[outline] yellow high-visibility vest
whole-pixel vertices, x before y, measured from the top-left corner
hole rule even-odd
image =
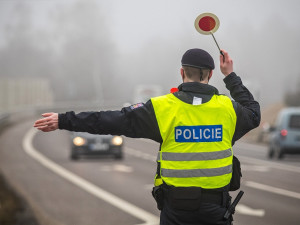
[[[160,163],[160,178],[155,181],[155,185],[161,184],[163,180],[167,185],[171,185],[177,187],[200,187],[208,189],[220,188],[229,184],[232,176],[232,139],[234,134],[236,123],[236,115],[231,101],[228,97],[220,95],[213,95],[210,101],[199,105],[194,105],[183,102],[172,94],[168,94],[163,96],[157,97],[151,99],[153,105],[159,128],[163,141],[159,152],[158,159]]]

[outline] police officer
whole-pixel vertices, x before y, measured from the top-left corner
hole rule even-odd
[[[228,53],[223,49],[224,56],[220,55],[220,68],[225,77],[224,81],[234,101],[225,96],[220,94],[216,88],[208,84],[215,67],[213,58],[205,51],[201,49],[190,49],[184,53],[181,63],[182,67],[180,71],[183,82],[178,88],[177,92],[153,98],[145,103],[140,103],[123,108],[119,111],[82,112],[77,114],[70,112],[60,114],[54,113],[46,113],[42,116],[46,118],[37,120],[34,125],[40,130],[46,132],[61,129],[99,134],[123,135],[135,138],[148,138],[160,143],[160,148],[157,159],[157,173],[155,177],[155,186],[153,190],[153,194],[157,201],[158,207],[161,211],[160,225],[224,225],[231,224],[232,218],[225,221],[223,217],[230,202],[229,188],[232,175],[232,160],[233,154],[232,147],[234,143],[249,131],[260,124],[260,106],[249,91],[242,83],[241,79],[233,71],[233,63]]]

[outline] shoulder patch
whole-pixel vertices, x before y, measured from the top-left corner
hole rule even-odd
[[[144,106],[144,103],[138,103],[136,104],[132,105],[129,107],[133,110]]]

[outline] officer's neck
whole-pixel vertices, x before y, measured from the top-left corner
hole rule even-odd
[[[208,84],[208,80],[207,79],[200,81],[201,80],[196,80],[190,79],[186,77],[184,77],[183,82],[184,83],[196,82],[204,84]]]

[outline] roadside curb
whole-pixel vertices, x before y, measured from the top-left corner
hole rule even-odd
[[[1,172],[2,177],[4,178],[4,182],[6,183],[8,187],[12,188],[13,192],[15,193],[17,198],[21,199],[21,200],[29,210],[29,212],[32,212],[32,217],[37,221],[39,225],[63,225],[63,223],[61,223],[52,219],[38,207],[38,205],[33,201],[31,197],[26,194],[18,185],[14,183],[9,179]]]

